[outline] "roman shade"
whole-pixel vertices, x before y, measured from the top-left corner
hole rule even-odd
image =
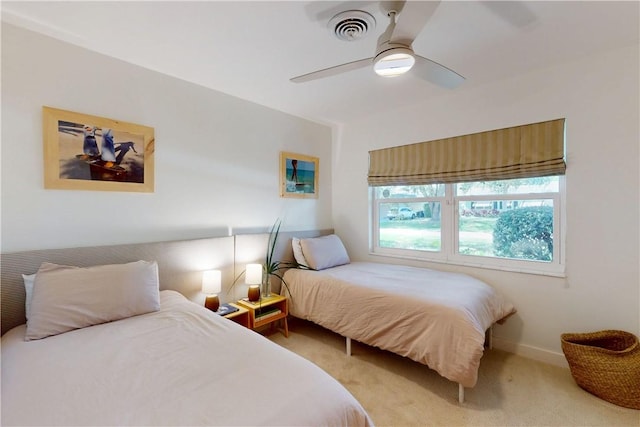
[[[560,175],[565,174],[564,146],[565,118],[442,139],[369,151],[369,165],[368,182],[370,186],[397,185],[417,185],[474,181],[482,181]]]

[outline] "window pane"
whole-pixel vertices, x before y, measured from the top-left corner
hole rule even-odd
[[[544,177],[495,181],[486,181],[462,183],[456,184],[456,195],[461,196],[493,195],[504,194],[517,194],[538,193],[559,192],[559,176],[553,176],[551,177]]]
[[[441,251],[441,229],[440,224],[441,202],[425,202],[423,203],[379,203],[379,247],[386,248],[408,249],[424,251]]]
[[[402,186],[392,186],[374,187],[375,195],[376,199],[395,198],[404,198],[427,197],[443,197],[445,193],[445,184],[434,184],[430,185]]]
[[[553,254],[553,199],[548,199],[527,200],[461,201],[459,205],[458,238],[458,254],[469,255],[552,262]]]

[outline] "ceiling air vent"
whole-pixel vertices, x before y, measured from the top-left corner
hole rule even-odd
[[[371,30],[375,28],[376,22],[374,17],[370,14],[364,11],[356,10],[349,10],[336,15],[329,21],[328,26],[338,39],[345,41],[354,41],[363,38]]]

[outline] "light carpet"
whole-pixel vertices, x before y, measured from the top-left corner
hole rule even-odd
[[[536,361],[495,349],[486,351],[481,361],[478,383],[474,388],[465,390],[465,403],[458,403],[458,385],[446,379],[427,367],[409,359],[353,341],[351,358],[346,355],[344,338],[312,323],[295,318],[290,321],[290,337],[286,338],[280,333],[269,335],[271,340],[315,363],[343,384],[361,403],[377,426],[633,426],[640,427],[640,411],[620,407],[595,397],[578,387],[567,369]]]

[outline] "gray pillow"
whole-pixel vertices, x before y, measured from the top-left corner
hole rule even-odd
[[[308,266],[307,262],[302,251],[301,243],[301,239],[293,236],[292,241],[292,249],[294,257],[297,263],[301,265]]]
[[[32,295],[34,284],[36,274],[26,275],[22,274],[24,284],[25,288],[25,316],[28,320],[30,316],[30,310]]]
[[[315,238],[300,239],[300,243],[304,257],[309,267],[315,270],[321,270],[332,267],[350,263],[350,259],[344,246],[340,239],[336,234],[329,235]]]
[[[25,340],[38,339],[72,330],[159,310],[159,292],[158,269],[156,262],[138,261],[125,264],[106,265],[84,268],[43,263],[36,274],[33,290]]]

